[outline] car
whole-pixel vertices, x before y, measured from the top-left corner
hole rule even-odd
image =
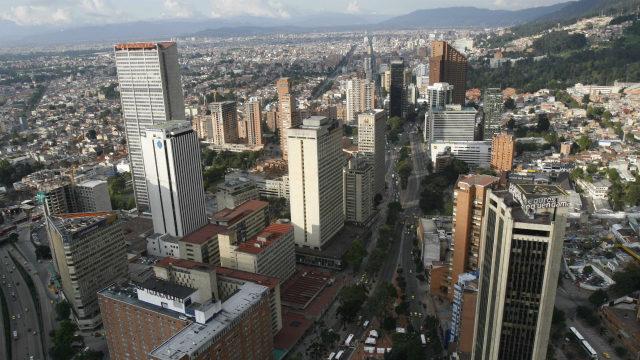
[[[609,359],[612,357],[608,354],[610,353],[604,352],[603,353],[603,357],[607,359]]]
[[[14,316],[13,314],[11,317],[12,320],[15,320],[16,318],[15,314]]]

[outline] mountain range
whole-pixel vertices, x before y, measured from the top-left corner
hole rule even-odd
[[[324,12],[282,19],[244,16],[219,19],[161,20],[136,22],[67,28],[19,26],[9,21],[0,21],[0,46],[6,47],[21,46],[34,46],[46,44],[69,44],[132,41],[144,39],[163,39],[186,36],[231,36],[330,30],[336,31],[431,28],[478,28],[516,26],[528,26],[532,24],[546,24],[550,22],[559,22],[600,11],[614,11],[622,10],[620,4],[631,4],[634,0],[579,0],[548,6],[531,8],[520,10],[492,10],[473,7],[453,7],[419,10],[404,15],[393,17],[378,15],[349,14]]]

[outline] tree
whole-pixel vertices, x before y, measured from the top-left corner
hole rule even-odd
[[[589,149],[591,145],[591,141],[587,135],[582,135],[576,142],[576,143],[579,147],[580,151],[585,151]]]
[[[64,320],[69,318],[71,314],[71,308],[69,303],[65,300],[60,302],[56,304],[55,309],[57,316],[57,320]]]
[[[587,105],[589,104],[590,100],[590,95],[588,94],[584,94],[582,100],[582,104],[586,106]]]
[[[584,267],[582,271],[583,276],[587,277],[591,275],[593,272],[593,268],[589,265],[588,265]]]
[[[86,137],[87,139],[92,140],[96,140],[97,136],[96,130],[92,129],[91,129],[87,132]]]
[[[78,327],[73,322],[68,319],[64,319],[60,324],[59,328],[53,331],[52,340],[53,346],[50,350],[51,357],[55,359],[62,359],[66,360],[72,358],[75,352],[72,346],[72,342],[74,341],[74,334]]]
[[[549,130],[550,126],[550,122],[546,113],[538,114],[538,118],[536,127],[536,131],[541,132],[546,132]]]
[[[340,305],[337,310],[337,313],[344,322],[353,322],[360,311],[367,297],[367,291],[364,285],[352,285],[350,286],[346,286],[341,289],[338,296]]]
[[[350,247],[345,254],[344,257],[345,262],[353,267],[354,271],[358,271],[366,254],[366,249],[363,244],[361,240],[357,239],[357,240],[353,241]]]
[[[598,289],[590,295],[588,299],[589,299],[590,303],[594,305],[594,307],[598,307],[605,303],[608,299],[608,295],[606,291],[602,289]]]
[[[425,351],[421,344],[421,341],[417,333],[409,333],[403,334],[397,333],[393,335],[393,346],[390,353],[385,354],[384,359],[387,360],[421,360],[427,358]]]
[[[633,292],[640,290],[640,266],[634,263],[630,263],[621,271],[615,272],[612,277],[615,282],[610,288],[611,293],[616,297],[627,295]]]
[[[381,326],[383,330],[390,331],[396,328],[396,318],[395,318],[391,316],[386,316],[382,321],[382,322]]]

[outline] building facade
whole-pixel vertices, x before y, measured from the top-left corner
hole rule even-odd
[[[291,91],[292,84],[289,78],[281,78],[276,81],[276,88],[278,96],[278,116],[279,118],[278,123],[279,127],[278,129],[282,158],[286,160],[288,155],[287,148],[287,137],[288,129],[297,126],[299,122],[296,110],[296,103],[295,98]]]
[[[347,165],[343,170],[343,204],[345,217],[345,221],[363,225],[368,222],[373,214],[373,196],[374,174],[372,165],[363,157],[357,155],[348,160]]]
[[[454,86],[453,95],[453,104],[465,105],[466,74],[468,66],[466,57],[445,41],[432,41],[432,51],[430,59],[429,76],[430,85],[437,83],[447,83]]]
[[[509,190],[487,191],[481,238],[479,286],[475,325],[472,359],[524,359],[541,360],[546,358],[563,246],[568,198],[568,194],[557,185],[510,184]]]
[[[92,330],[101,324],[101,319],[97,291],[118,280],[126,278],[128,272],[125,240],[121,225],[118,221],[118,215],[112,212],[60,214],[46,218],[50,241],[62,287],[63,294],[73,309],[74,316],[81,330]]]
[[[404,76],[404,60],[395,60],[390,63],[389,96],[389,117],[401,117],[405,116],[406,110],[406,102]]]
[[[503,111],[503,99],[501,90],[498,88],[488,88],[484,90],[483,99],[484,127],[484,140],[492,140],[494,136],[501,132],[501,119]]]
[[[453,102],[453,92],[454,86],[447,83],[435,83],[427,87],[427,92],[428,108],[431,109],[445,108],[447,105],[451,105]]]
[[[341,144],[342,130],[338,121],[318,116],[314,116],[304,120],[302,125],[290,129],[288,133],[289,159],[288,167],[289,172],[291,221],[294,227],[295,241],[298,246],[320,248],[332,238],[344,225],[342,172],[343,160]]]
[[[244,106],[244,119],[246,126],[246,139],[248,144],[253,145],[263,145],[262,134],[262,114],[260,101],[256,99],[247,102]]]
[[[496,170],[502,172],[506,172],[511,171],[513,167],[513,163],[516,151],[515,140],[513,136],[505,133],[500,133],[493,136],[491,150],[491,167]]]
[[[346,97],[347,115],[346,124],[355,124],[359,113],[373,110],[375,105],[375,82],[368,80],[355,78],[347,81]]]
[[[372,165],[374,173],[374,181],[373,190],[374,194],[383,194],[385,189],[385,141],[386,121],[385,123],[386,114],[384,111],[379,110],[363,113],[358,115],[358,151],[366,155]]]
[[[195,133],[187,121],[169,121],[164,123],[148,127],[142,141],[143,153],[146,171],[148,196],[154,227],[154,232],[161,234],[167,234],[177,237],[183,236],[204,226],[208,221],[206,213],[204,187],[202,177],[202,169],[199,142]]]
[[[148,210],[149,202],[147,195],[145,169],[142,151],[141,139],[147,127],[169,120],[180,120],[185,119],[185,106],[179,70],[177,46],[175,42],[161,42],[159,43],[131,43],[119,44],[114,46],[118,83],[122,106],[122,111],[127,141],[127,145],[133,181],[133,186],[138,209],[144,211]]]
[[[453,158],[464,161],[472,169],[477,167],[488,168],[491,161],[491,143],[486,141],[436,141],[431,143],[430,149],[433,160],[433,165],[434,169],[439,168],[437,162],[438,157],[443,154],[450,154]]]
[[[233,101],[226,101],[222,102],[214,102],[209,105],[209,109],[211,113],[210,123],[206,127],[206,133],[210,134],[211,138],[209,139],[216,145],[221,145],[237,143],[238,141],[238,127],[237,104]]]
[[[481,123],[479,113],[473,108],[465,108],[455,105],[450,105],[443,108],[430,109],[425,115],[424,141],[431,143],[437,141],[471,141],[480,140],[481,128]]]

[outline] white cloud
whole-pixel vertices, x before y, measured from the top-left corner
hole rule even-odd
[[[352,14],[361,12],[361,9],[360,4],[358,0],[353,0],[348,3],[346,11],[348,13],[352,13]]]
[[[283,4],[275,0],[212,0],[212,7],[211,16],[217,18],[222,17],[246,15],[260,17],[281,18],[286,18],[290,17],[289,12],[285,9]]]
[[[191,17],[193,13],[184,2],[183,0],[164,0],[164,6],[168,13],[167,15],[170,17],[184,18]]]
[[[11,21],[19,25],[51,25],[66,24],[71,22],[71,14],[67,9],[42,5],[23,5],[19,6],[14,6],[0,13],[0,19]]]

